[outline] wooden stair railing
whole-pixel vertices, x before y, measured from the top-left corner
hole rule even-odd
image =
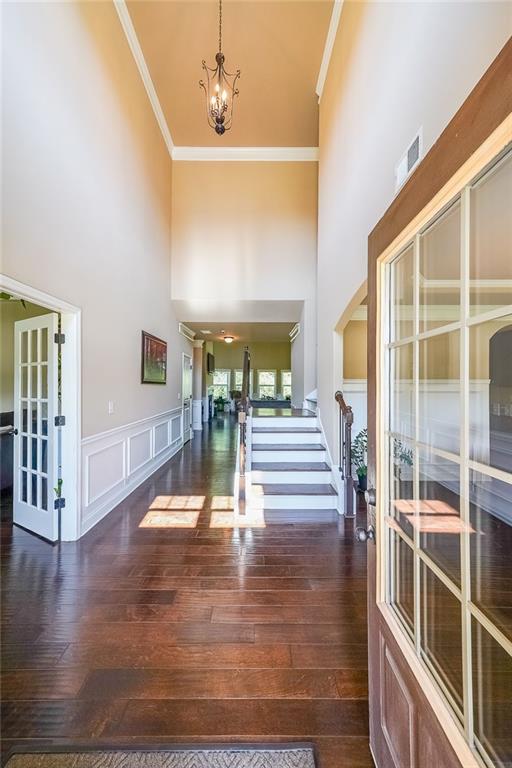
[[[344,513],[346,517],[355,517],[354,500],[354,481],[352,475],[352,437],[353,413],[352,408],[346,404],[341,390],[335,393],[335,399],[339,406],[339,460],[338,465],[344,485]]]
[[[246,512],[246,483],[245,479],[246,471],[247,441],[247,417],[250,406],[249,392],[250,370],[250,353],[248,347],[244,351],[241,400],[240,409],[238,414],[239,432],[239,474],[238,497],[238,514],[244,515]]]

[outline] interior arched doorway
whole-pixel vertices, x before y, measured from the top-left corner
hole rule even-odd
[[[510,472],[512,471],[512,324],[497,331],[489,340],[489,372],[490,376],[489,395],[489,442],[490,464],[495,467]]]

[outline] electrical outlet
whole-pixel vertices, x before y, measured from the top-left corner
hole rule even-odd
[[[114,412],[114,401],[110,400],[108,402],[108,415],[112,415]]]

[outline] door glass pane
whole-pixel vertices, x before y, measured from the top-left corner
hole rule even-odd
[[[432,226],[422,234],[420,241],[420,279],[419,283],[420,301],[420,332],[460,320],[460,202],[456,201]]]
[[[512,280],[512,152],[474,186],[471,192],[470,273],[470,312],[475,314],[511,304]]]
[[[30,331],[31,341],[31,362],[38,362],[38,333],[37,329]]]
[[[48,361],[48,329],[43,327],[40,331],[40,343],[41,347],[40,352],[40,360],[44,362]]]
[[[37,434],[37,401],[30,401],[30,422],[31,430],[32,434]]]
[[[460,398],[461,394],[460,373],[459,331],[438,335],[419,342],[419,440],[428,445],[460,454]]]
[[[28,500],[28,491],[27,472],[23,471],[21,473],[21,501],[26,503]]]
[[[29,403],[26,401],[21,404],[21,412],[22,432],[27,433],[28,431],[28,413]]]
[[[48,482],[47,478],[43,477],[41,479],[41,507],[44,511],[48,509]]]
[[[37,438],[33,437],[31,440],[31,467],[34,471],[38,469],[38,462],[37,458],[38,448],[38,443]]]
[[[475,735],[489,756],[493,765],[500,768],[508,768],[512,762],[512,732],[511,723],[512,701],[512,658],[474,618],[472,624],[473,690],[474,718]]]
[[[40,406],[41,418],[41,433],[44,437],[48,435],[48,402],[42,402]]]
[[[457,706],[462,707],[463,690],[462,685],[462,643],[461,620],[461,605],[459,601],[452,593],[433,573],[423,562],[421,568],[421,644],[422,652],[433,668],[438,674],[452,696]]]
[[[412,244],[390,265],[391,273],[391,301],[392,309],[391,316],[390,339],[394,341],[412,336],[414,329],[413,313],[414,309],[414,250]]]
[[[447,459],[436,455],[430,451],[419,452],[419,491],[420,501],[418,505],[417,515],[413,520],[420,533],[420,547],[460,586],[460,535],[463,525],[460,519],[460,465]]]
[[[38,388],[38,365],[31,365],[31,397],[36,399],[39,395]]]
[[[406,542],[394,531],[390,529],[391,559],[393,566],[393,577],[391,587],[391,602],[395,607],[405,622],[407,627],[413,632],[414,622],[414,559],[413,552]]]
[[[28,362],[28,332],[24,330],[21,334],[21,362],[24,363]]]
[[[469,410],[470,428],[470,439],[469,443],[470,455],[475,460],[512,473],[512,314],[498,319],[470,327],[470,406]]]
[[[38,505],[37,487],[38,483],[37,482],[38,478],[37,474],[33,473],[31,475],[31,502],[32,506],[37,507]]]
[[[471,471],[469,495],[470,503],[470,520],[475,533],[470,539],[471,565],[471,599],[493,622],[506,635],[512,640],[512,484],[507,483],[475,471]]]
[[[41,388],[40,397],[44,398],[48,398],[48,366],[43,364],[40,368],[41,376]]]
[[[28,366],[21,366],[21,397],[28,398]]]
[[[414,485],[413,481],[414,461],[413,449],[410,444],[392,436],[390,440],[390,493],[391,497],[390,514],[402,529],[412,539],[414,535],[414,530],[410,518],[414,508]]]
[[[21,439],[21,466],[27,469],[28,465],[28,439],[25,435]]]
[[[40,471],[47,474],[48,470],[48,453],[47,455],[48,447],[48,440],[44,439],[40,440],[41,456],[41,462]]]
[[[413,344],[407,344],[396,348],[392,351],[390,421],[391,431],[406,437],[414,437],[414,396],[413,373]]]

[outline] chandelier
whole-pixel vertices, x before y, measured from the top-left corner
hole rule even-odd
[[[233,102],[235,97],[240,94],[236,86],[240,73],[240,69],[233,74],[227,72],[224,67],[225,56],[222,52],[222,0],[219,0],[219,41],[218,52],[215,57],[216,67],[208,67],[204,59],[202,63],[202,67],[205,73],[205,80],[200,80],[199,84],[205,92],[208,125],[220,136],[231,128],[233,116]]]

